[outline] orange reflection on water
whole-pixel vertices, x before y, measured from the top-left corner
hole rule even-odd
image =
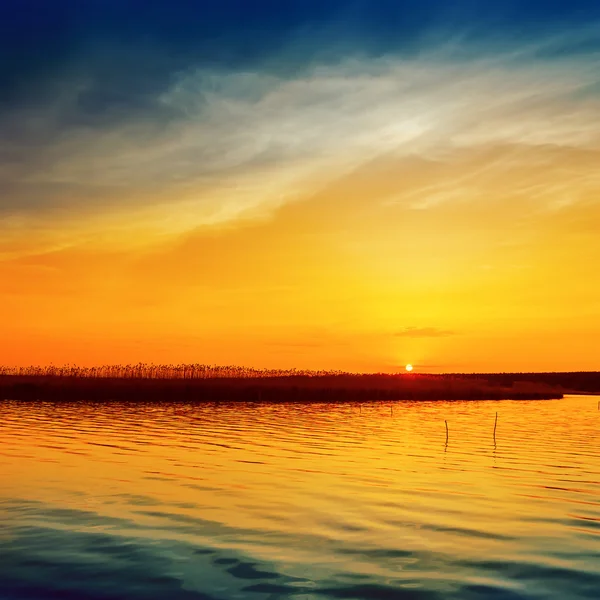
[[[34,500],[39,506],[60,508],[109,519],[94,528],[153,538],[178,540],[237,549],[268,560],[281,560],[294,565],[320,564],[370,576],[390,576],[393,570],[388,555],[411,564],[420,556],[455,556],[467,562],[483,557],[504,560],[543,555],[545,546],[559,544],[563,553],[596,545],[600,515],[600,461],[597,400],[590,397],[573,397],[558,401],[528,402],[412,402],[352,404],[233,405],[65,404],[3,402],[3,444],[0,455],[3,501]],[[74,523],[54,516],[53,527],[90,527],[85,517]],[[499,415],[496,439],[492,436],[496,411]],[[444,419],[449,423],[449,442],[446,446]],[[434,578],[434,565],[422,566]]]

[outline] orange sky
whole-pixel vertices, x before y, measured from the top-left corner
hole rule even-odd
[[[492,67],[484,61],[440,65],[434,59],[417,58],[411,63],[360,61],[294,79],[271,81],[254,74],[259,99],[244,101],[247,82],[228,74],[232,98],[217,98],[202,118],[152,135],[140,145],[140,123],[121,124],[98,135],[80,130],[45,151],[43,166],[15,176],[15,198],[49,197],[50,209],[41,200],[35,211],[15,209],[0,221],[0,363],[11,365],[61,363],[194,362],[280,368],[336,368],[354,371],[393,371],[410,362],[420,371],[600,370],[600,236],[600,119],[600,99],[581,92],[597,77],[586,63]],[[219,151],[210,160],[222,160],[221,172],[195,175],[208,133]],[[184,77],[166,101],[179,103],[193,99],[194,74]]]

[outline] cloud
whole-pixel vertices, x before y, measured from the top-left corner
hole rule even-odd
[[[554,148],[555,157],[543,166],[549,181],[501,180],[508,195],[518,186],[519,194],[529,191],[552,206],[563,206],[578,200],[568,189],[572,180],[595,191],[600,184],[588,171],[584,181],[575,167],[560,183],[552,182],[552,165],[561,163],[561,154],[574,150],[596,153],[600,148],[600,111],[598,58],[594,53],[555,56],[549,43],[513,51],[473,54],[473,48],[451,45],[406,55],[391,52],[378,57],[350,53],[340,61],[307,62],[302,69],[278,72],[262,63],[246,68],[187,63],[180,71],[171,63],[137,73],[136,58],[145,48],[110,47],[112,69],[102,62],[87,72],[93,61],[69,67],[47,87],[43,102],[11,106],[0,120],[0,219],[22,222],[30,231],[63,229],[57,223],[93,223],[105,232],[126,220],[131,228],[173,235],[199,227],[233,222],[243,218],[262,218],[382,155],[399,162],[421,156],[433,165],[452,165],[456,156],[500,147],[524,150],[521,157],[507,153],[467,175],[448,173],[421,188],[400,185],[391,201],[413,208],[426,209],[465,198],[486,198],[489,178],[504,176],[513,163],[535,161],[526,149]],[[79,228],[92,236],[93,226]],[[283,65],[287,59],[283,49],[280,56]]]
[[[403,329],[394,333],[394,336],[399,337],[424,338],[447,337],[456,335],[456,332],[449,330],[433,327],[406,327]]]

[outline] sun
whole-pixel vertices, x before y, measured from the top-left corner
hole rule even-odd
[[[412,364],[407,364],[405,367],[405,368],[407,372],[411,372],[413,369],[413,368]]]

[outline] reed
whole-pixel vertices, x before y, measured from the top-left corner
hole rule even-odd
[[[0,367],[0,398],[27,399],[157,400],[252,401],[276,402],[280,401],[345,401],[436,400],[535,399],[560,398],[563,394],[544,385],[502,386],[484,379],[430,375],[372,373],[368,374],[356,374],[339,371],[277,370],[195,364],[159,365],[139,363],[132,365],[107,365],[96,367],[78,367],[73,365],[40,367]]]
[[[26,366],[18,367],[0,366],[0,375],[7,375],[27,377],[70,377],[92,379],[112,378],[127,379],[182,379],[187,380],[225,378],[262,378],[303,376],[304,377],[343,376],[350,377],[359,375],[337,370],[267,369],[260,369],[230,365],[211,365],[198,363],[192,364],[155,364],[142,362],[134,364],[118,365],[105,365],[89,367],[82,367],[74,365],[51,366]]]

